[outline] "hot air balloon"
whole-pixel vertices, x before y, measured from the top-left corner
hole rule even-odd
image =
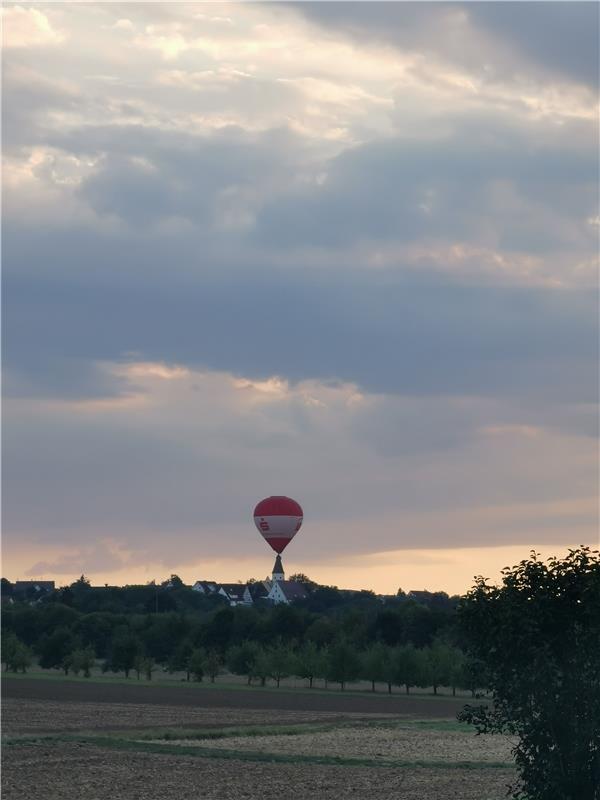
[[[301,506],[293,499],[283,496],[271,496],[260,501],[254,509],[254,521],[258,530],[277,555],[272,575],[273,580],[284,580],[284,573],[280,555],[301,527],[303,520],[303,512]]]
[[[283,496],[271,496],[260,501],[254,509],[254,521],[257,528],[264,538],[276,553],[281,554],[285,548],[299,530],[303,521],[303,512],[301,506],[293,499]]]

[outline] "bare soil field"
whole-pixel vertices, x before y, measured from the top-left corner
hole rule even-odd
[[[338,800],[342,797],[378,800],[440,800],[451,797],[461,800],[500,800],[506,795],[506,786],[513,778],[512,770],[494,769],[475,770],[380,767],[376,768],[328,765],[278,764],[144,753],[121,752],[77,743],[50,742],[4,749],[3,800],[20,800],[40,796],[60,800],[105,800],[108,796],[123,800],[147,800],[154,797],[163,800],[260,800],[299,800],[311,797],[321,800]]]
[[[231,689],[202,685],[161,686],[138,682],[132,678],[130,683],[104,683],[63,680],[46,680],[38,678],[7,678],[2,679],[2,698],[11,698],[62,702],[124,703],[211,708],[250,709],[270,711],[323,712],[407,716],[418,718],[454,718],[465,701],[448,697],[442,698],[378,694],[356,694],[334,691],[291,690],[271,688]]]
[[[14,735],[38,733],[61,733],[81,731],[92,732],[121,731],[152,728],[206,728],[256,724],[273,725],[273,711],[251,709],[207,708],[134,703],[83,703],[4,698],[2,705],[2,731],[4,735]],[[328,721],[342,717],[349,718],[356,715],[342,715],[336,712],[277,711],[278,724],[290,724]]]
[[[298,755],[310,755],[391,761],[442,761],[453,763],[464,761],[512,763],[511,744],[507,736],[476,736],[472,729],[466,728],[464,732],[441,730],[418,730],[413,727],[397,728],[355,725],[332,730],[303,733],[296,735],[274,735],[255,737],[229,737],[221,739],[170,740],[168,744],[181,746],[204,745],[213,748],[252,752]]]
[[[346,796],[384,800],[501,800],[514,776],[513,767],[498,765],[508,761],[505,742],[483,743],[467,732],[456,732],[453,720],[461,702],[402,696],[391,697],[284,690],[167,686],[58,680],[9,678],[2,681],[3,709],[2,800],[23,800],[40,795],[56,800],[106,800],[107,796],[125,800],[197,800],[237,800],[241,798],[303,800],[309,795],[320,800],[336,800]],[[171,732],[168,740],[156,738],[167,728]]]

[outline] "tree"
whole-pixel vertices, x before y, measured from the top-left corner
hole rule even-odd
[[[339,640],[333,644],[329,651],[328,668],[327,676],[329,680],[340,684],[342,692],[345,688],[345,684],[349,681],[356,680],[360,672],[360,660],[355,648],[344,640]]]
[[[5,664],[5,670],[9,671],[17,672],[21,671],[25,673],[32,660],[32,654],[30,648],[18,639],[18,638],[13,632],[3,633],[2,640],[2,660]]]
[[[247,676],[247,681],[250,685],[253,675],[254,663],[258,655],[259,649],[255,642],[244,642],[240,645],[236,645],[229,649],[227,653],[227,664],[230,671],[234,674]]]
[[[256,678],[260,680],[261,686],[265,686],[267,678],[271,675],[271,667],[269,653],[264,649],[257,646],[255,657],[251,664],[250,671],[250,678]]]
[[[85,679],[91,677],[91,670],[95,663],[95,650],[91,647],[86,648],[77,648],[70,656],[70,666],[74,674],[78,675],[80,671],[83,671]]]
[[[195,648],[191,654],[189,661],[189,669],[195,681],[202,682],[205,670],[206,654],[204,650],[200,648]]]
[[[324,616],[319,616],[308,627],[305,634],[305,639],[314,643],[317,647],[322,648],[329,645],[335,638],[337,632],[337,628],[334,621]]]
[[[404,624],[404,620],[402,612],[398,610],[384,609],[377,614],[371,626],[371,637],[382,642],[387,645],[394,646],[405,641]]]
[[[204,664],[206,672],[210,678],[212,684],[214,683],[217,676],[221,673],[222,665],[222,660],[216,650],[209,650],[206,655]]]
[[[232,640],[232,631],[235,617],[233,608],[227,607],[218,610],[208,624],[204,627],[201,644],[209,648],[217,649],[222,655],[226,652],[229,644]]]
[[[474,724],[479,732],[505,732],[519,737],[514,751],[521,784],[513,789],[513,797],[531,800],[597,800],[600,783],[600,553],[583,546],[570,552],[561,560],[553,558],[543,563],[535,553],[514,567],[503,569],[501,586],[490,585],[480,576],[461,604],[459,616],[470,654],[485,665],[492,703],[466,706],[459,718]]]
[[[32,661],[32,653],[29,647],[27,647],[23,642],[18,642],[12,654],[11,658],[10,667],[11,671],[26,673],[27,669],[30,665]]]
[[[133,663],[133,668],[136,674],[136,677],[139,682],[143,669],[144,655],[141,650],[136,653]]]
[[[361,677],[372,682],[372,691],[375,692],[375,682],[387,682],[388,674],[388,667],[390,660],[390,648],[378,642],[363,653],[361,660]],[[392,681],[390,679],[389,686],[390,693]]]
[[[85,615],[81,617],[77,624],[77,631],[84,645],[93,648],[96,655],[101,658],[106,658],[109,652],[112,629],[114,624],[113,615],[105,612],[93,612]]]
[[[177,646],[168,662],[168,668],[169,672],[185,671],[186,675],[186,680],[190,681],[190,661],[194,648],[192,642],[189,638],[186,638]]]
[[[180,588],[184,587],[183,582],[179,576],[175,574],[171,574],[170,578],[162,582],[160,586],[167,588]]]
[[[309,681],[309,688],[312,688],[314,678],[320,676],[323,671],[323,661],[321,653],[313,642],[309,641],[304,644],[294,655],[295,664],[294,667],[295,674]]]
[[[427,660],[425,655],[411,644],[398,647],[395,652],[395,676],[394,683],[405,686],[406,694],[409,694],[410,688],[414,686],[422,686],[427,684],[428,671],[427,670]]]
[[[268,662],[268,671],[269,677],[273,678],[276,682],[277,687],[279,688],[281,679],[289,676],[293,666],[293,658],[292,653],[288,645],[278,642],[274,647],[270,648],[266,654]]]
[[[115,672],[124,671],[126,679],[129,677],[129,673],[134,666],[142,650],[141,642],[128,630],[117,630],[111,644],[111,652],[108,666],[111,671]]]
[[[19,642],[18,638],[13,631],[6,631],[3,627],[2,631],[1,642],[1,655],[2,661],[5,665],[5,671],[8,671],[16,648]]]
[[[40,640],[40,654],[39,663],[41,667],[45,669],[54,668],[64,668],[67,658],[77,645],[73,638],[71,630],[66,627],[61,626]]]
[[[437,695],[437,690],[440,685],[447,686],[451,683],[450,679],[454,655],[451,647],[441,642],[435,642],[432,646],[425,651],[427,657],[430,677],[434,695]]]
[[[153,659],[149,656],[144,657],[143,670],[145,676],[148,681],[152,680],[152,674],[157,668]]]
[[[466,680],[466,660],[464,654],[459,648],[451,647],[450,650],[451,655],[448,676],[449,685],[451,685],[453,696],[456,696],[456,687],[466,688],[465,684]]]
[[[303,573],[296,573],[291,575],[289,579],[291,581],[302,583],[308,592],[313,591],[318,588],[318,584],[310,579],[310,578]]]

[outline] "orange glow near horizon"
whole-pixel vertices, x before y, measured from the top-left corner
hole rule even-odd
[[[561,557],[571,548],[577,548],[581,543],[565,543],[553,545],[535,544],[453,549],[403,550],[349,557],[323,562],[301,560],[296,557],[282,555],[287,576],[301,571],[318,583],[352,589],[369,589],[382,594],[395,594],[400,587],[405,591],[414,590],[444,591],[450,594],[462,594],[470,588],[476,575],[482,575],[492,582],[499,582],[502,567],[511,566],[528,557],[531,550],[535,550],[544,559],[554,555]],[[84,571],[94,585],[111,585],[144,584],[154,580],[161,582],[172,573],[178,574],[187,585],[200,579],[227,582],[246,581],[250,578],[263,579],[270,574],[274,559],[268,553],[262,558],[205,560],[196,564],[174,565],[170,567],[156,563],[115,571]],[[80,577],[76,574],[24,575],[31,562],[31,554],[24,553],[3,561],[3,575],[13,581],[19,579],[38,579],[55,580],[58,585],[66,585]],[[600,546],[596,543],[588,543],[593,548]]]

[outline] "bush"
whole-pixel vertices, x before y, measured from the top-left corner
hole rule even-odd
[[[478,732],[504,732],[518,736],[515,754],[521,785],[513,790],[513,797],[531,800],[597,800],[600,784],[600,553],[582,546],[561,560],[553,558],[546,563],[539,561],[535,553],[515,567],[503,570],[501,586],[488,585],[480,576],[460,607],[460,620],[472,657],[485,666],[493,703],[466,707],[459,718],[476,725]]]

